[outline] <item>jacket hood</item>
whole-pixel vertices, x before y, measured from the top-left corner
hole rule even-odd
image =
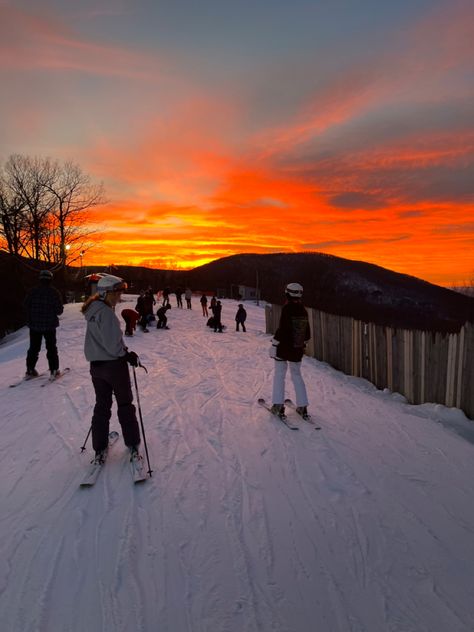
[[[96,316],[97,314],[105,309],[112,309],[101,300],[96,300],[91,303],[87,309],[84,314],[85,319],[89,321],[91,318]]]

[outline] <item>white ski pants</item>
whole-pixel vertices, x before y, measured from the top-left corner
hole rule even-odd
[[[284,404],[285,394],[285,380],[288,366],[289,364],[291,378],[294,386],[296,399],[296,406],[308,406],[308,401],[306,389],[301,373],[301,362],[290,362],[283,360],[275,360],[275,365],[273,383],[272,404]]]

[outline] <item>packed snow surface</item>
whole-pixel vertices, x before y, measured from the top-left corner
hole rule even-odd
[[[91,445],[82,455],[80,449],[89,428],[94,397],[83,345],[85,326],[78,304],[67,305],[58,332],[61,367],[71,367],[70,373],[43,388],[45,377],[8,388],[24,373],[28,336],[27,328],[10,335],[0,346],[1,452],[0,608],[2,632],[468,632],[474,631],[474,431],[462,413],[433,405],[409,406],[402,397],[377,390],[366,381],[348,377],[306,356],[302,362],[312,413],[323,429],[319,431],[290,412],[301,428],[293,432],[257,404],[257,397],[271,398],[273,360],[269,359],[263,307],[248,303],[247,333],[235,332],[236,302],[223,300],[224,334],[210,331],[195,296],[193,309],[168,311],[170,329],[136,333],[128,345],[139,354],[149,373],[137,368],[139,393],[153,476],[142,485],[134,487],[122,438],[113,447],[95,487],[80,490],[79,483],[92,455]],[[114,407],[110,428],[120,431]],[[44,349],[37,368],[47,370]],[[290,381],[287,394],[294,397]]]

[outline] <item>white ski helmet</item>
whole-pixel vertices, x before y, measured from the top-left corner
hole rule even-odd
[[[100,296],[104,298],[107,292],[114,292],[123,291],[127,289],[127,285],[122,278],[112,275],[103,275],[99,280],[97,284],[97,290]]]
[[[285,292],[288,297],[293,298],[301,298],[303,294],[303,287],[301,284],[297,283],[289,283],[286,287]]]

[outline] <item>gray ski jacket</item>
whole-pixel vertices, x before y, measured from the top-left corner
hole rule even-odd
[[[84,316],[87,322],[87,326],[84,347],[85,357],[89,362],[115,360],[126,355],[126,350],[119,321],[113,309],[102,300],[97,300],[92,302],[85,312]]]

